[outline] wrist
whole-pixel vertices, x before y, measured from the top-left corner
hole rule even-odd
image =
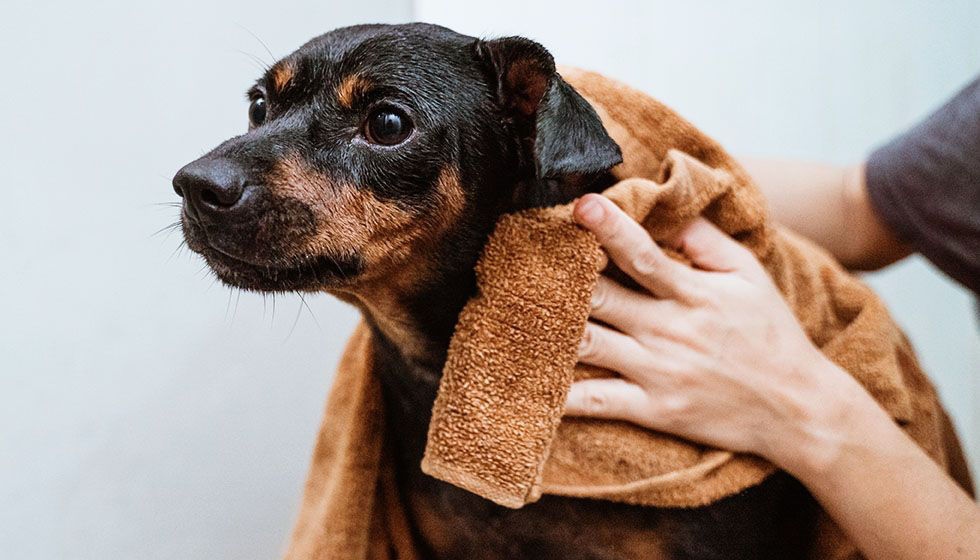
[[[802,480],[823,476],[838,465],[856,447],[861,445],[874,432],[883,425],[894,427],[890,418],[859,383],[851,375],[821,354],[820,358],[811,365],[805,375],[813,384],[811,390],[799,397],[793,417],[782,432],[774,431],[766,456],[783,469]]]

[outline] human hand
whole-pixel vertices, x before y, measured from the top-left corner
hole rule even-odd
[[[619,419],[720,447],[759,454],[779,463],[792,463],[803,436],[832,429],[831,408],[824,403],[865,393],[851,376],[831,362],[811,343],[770,277],[752,253],[704,219],[695,220],[668,242],[692,261],[693,267],[668,257],[639,225],[603,196],[587,195],[576,203],[574,219],[596,235],[611,260],[649,293],[636,292],[602,276],[593,297],[593,308],[580,349],[580,361],[620,373],[621,378],[584,380],[571,385],[565,414]]]

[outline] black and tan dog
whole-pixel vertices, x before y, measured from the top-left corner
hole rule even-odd
[[[561,203],[610,185],[609,169],[621,161],[620,152],[587,102],[556,74],[552,56],[538,44],[520,37],[482,41],[431,24],[350,26],[316,38],[270,68],[249,91],[249,132],[227,141],[179,171],[172,183],[183,200],[182,224],[187,242],[226,284],[258,291],[326,291],[360,308],[379,342],[374,362],[382,382],[401,488],[419,540],[433,558],[698,558],[798,558],[817,512],[807,494],[793,481],[777,475],[760,486],[705,508],[684,510],[641,508],[612,503],[552,497],[514,511],[423,475],[419,467],[439,377],[459,310],[474,291],[474,265],[498,215],[519,209]]]

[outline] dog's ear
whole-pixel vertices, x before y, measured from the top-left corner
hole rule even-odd
[[[476,54],[486,70],[498,105],[512,122],[533,156],[535,173],[532,185],[524,185],[521,193],[514,193],[518,204],[539,206],[566,202],[585,192],[594,179],[622,161],[620,148],[607,133],[599,117],[589,103],[558,75],[552,55],[539,43],[520,37],[509,37],[476,42]]]

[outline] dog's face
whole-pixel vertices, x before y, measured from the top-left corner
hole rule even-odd
[[[183,200],[182,224],[189,247],[202,255],[222,281],[241,288],[266,291],[353,290],[366,283],[383,282],[414,267],[434,270],[471,265],[498,214],[530,205],[552,204],[572,199],[594,177],[620,161],[620,152],[589,105],[555,73],[552,57],[540,45],[518,37],[481,42],[435,25],[358,26],[336,30],[314,39],[270,68],[249,91],[249,132],[229,140],[179,171],[172,184]]]

